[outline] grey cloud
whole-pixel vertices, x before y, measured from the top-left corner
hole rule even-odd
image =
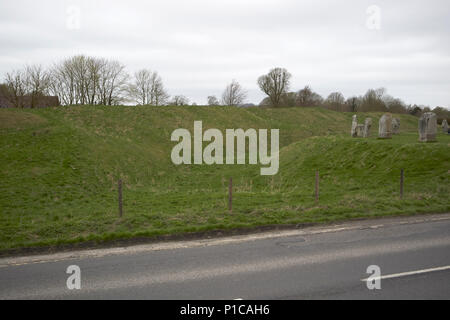
[[[141,1],[71,0],[17,0],[0,2],[0,76],[11,69],[30,62],[49,64],[68,55],[81,53],[114,58],[126,64],[130,73],[142,67],[158,70],[171,94],[184,94],[197,103],[205,103],[208,95],[219,95],[227,83],[234,78],[241,82],[249,92],[249,100],[258,103],[264,96],[256,87],[256,78],[276,65],[286,67],[293,75],[293,90],[308,84],[325,96],[330,92],[338,90],[347,95],[363,94],[367,88],[386,86],[390,94],[400,97],[408,103],[449,106],[450,102],[450,53],[450,3],[441,0],[421,1],[306,1],[254,0],[248,1],[232,0],[224,1],[192,0]],[[377,31],[366,29],[367,8],[374,3],[381,9],[381,29]],[[68,6],[77,6],[81,11],[81,28],[77,30],[66,29]]]

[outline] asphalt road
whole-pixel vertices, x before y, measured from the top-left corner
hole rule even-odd
[[[261,299],[450,299],[450,214],[401,218],[345,223],[339,225],[208,240],[155,244],[123,248],[64,253],[54,255],[0,259],[0,299],[242,299],[246,300]],[[364,279],[368,277],[367,268],[372,265],[380,266],[381,273],[381,290],[369,290]],[[81,290],[68,290],[66,283],[69,276],[66,272],[69,265],[78,265],[81,271]]]

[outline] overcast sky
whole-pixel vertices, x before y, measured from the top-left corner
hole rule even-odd
[[[450,0],[371,1],[361,0],[350,1],[214,0],[115,1],[111,0],[0,0],[0,77],[14,68],[36,63],[48,66],[62,58],[77,54],[83,54],[113,58],[125,64],[130,74],[143,67],[158,71],[171,95],[183,94],[198,104],[205,104],[207,95],[220,96],[225,86],[234,78],[248,90],[248,102],[259,103],[264,97],[256,85],[257,78],[274,67],[286,67],[293,75],[291,89],[296,91],[308,84],[324,97],[334,91],[341,91],[346,97],[364,94],[368,88],[385,87],[390,95],[401,98],[407,103],[450,107]]]

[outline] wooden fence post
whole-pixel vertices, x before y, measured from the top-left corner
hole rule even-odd
[[[121,178],[118,182],[118,197],[119,213],[119,217],[122,217],[123,215],[123,211],[122,194],[122,182]]]
[[[233,189],[233,182],[232,178],[230,178],[229,183],[229,203],[228,203],[230,214],[232,211],[232,205]]]
[[[402,167],[401,171],[400,180],[400,199],[403,199],[404,193],[404,170]]]
[[[316,171],[315,184],[315,199],[318,204],[319,201],[319,171]]]

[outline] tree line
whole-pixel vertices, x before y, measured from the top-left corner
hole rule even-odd
[[[161,77],[158,72],[147,69],[142,69],[130,75],[123,64],[118,61],[81,55],[77,55],[63,60],[46,69],[39,65],[25,66],[19,69],[8,72],[4,78],[4,82],[0,84],[0,94],[8,100],[14,107],[23,108],[27,102],[31,108],[37,106],[39,99],[48,96],[54,96],[58,98],[61,105],[122,105],[128,103],[139,105],[159,106],[168,105],[182,106],[189,104],[189,99],[183,95],[170,96],[165,88]],[[208,105],[224,105],[237,106],[245,101],[247,94],[237,81],[233,80],[225,89],[220,101],[214,96],[208,97]]]
[[[158,72],[147,69],[141,69],[131,75],[126,71],[126,67],[119,61],[82,55],[77,55],[63,60],[47,68],[37,65],[27,66],[7,73],[0,87],[0,94],[8,99],[11,104],[19,108],[24,107],[25,96],[31,108],[35,106],[40,98],[44,96],[57,96],[61,105],[122,105],[128,103],[156,106],[170,105],[181,106],[189,105],[189,99],[183,95],[170,96],[165,88],[161,77]],[[283,68],[274,68],[266,74],[259,77],[257,83],[259,87],[267,96],[259,106],[276,108],[285,107],[322,107],[341,112],[374,111],[401,113],[407,113],[418,115],[430,108],[414,105],[407,105],[401,100],[388,95],[384,88],[370,89],[362,96],[353,96],[346,98],[339,92],[333,92],[324,98],[309,86],[297,91],[290,91],[292,74]],[[220,99],[215,96],[207,96],[208,105],[213,106],[225,105],[230,106],[238,106],[243,104],[247,98],[247,92],[235,79],[225,88]],[[449,111],[443,108],[437,107],[434,111],[449,117]]]
[[[57,96],[62,105],[119,105],[129,101],[133,101],[138,104],[148,104],[161,105],[165,103],[168,96],[163,86],[159,73],[144,69],[137,72],[132,77],[127,73],[123,64],[115,60],[78,55],[63,60],[46,69],[39,65],[29,66],[7,73],[1,86],[2,92],[15,107],[23,107],[23,97],[31,97],[31,108],[38,98],[44,96]]]
[[[400,99],[388,95],[385,88],[369,89],[363,96],[353,96],[345,98],[343,94],[339,92],[332,92],[325,98],[312,90],[310,86],[306,86],[302,89],[296,92],[290,91],[290,81],[292,76],[285,68],[273,68],[268,74],[261,76],[258,80],[258,84],[260,88],[267,96],[259,105],[263,107],[270,107],[274,108],[281,107],[323,107],[331,110],[343,112],[378,112],[407,113],[418,116],[425,112],[435,111],[439,119],[450,118],[450,111],[441,107],[437,107],[432,110],[427,106],[407,105]]]

